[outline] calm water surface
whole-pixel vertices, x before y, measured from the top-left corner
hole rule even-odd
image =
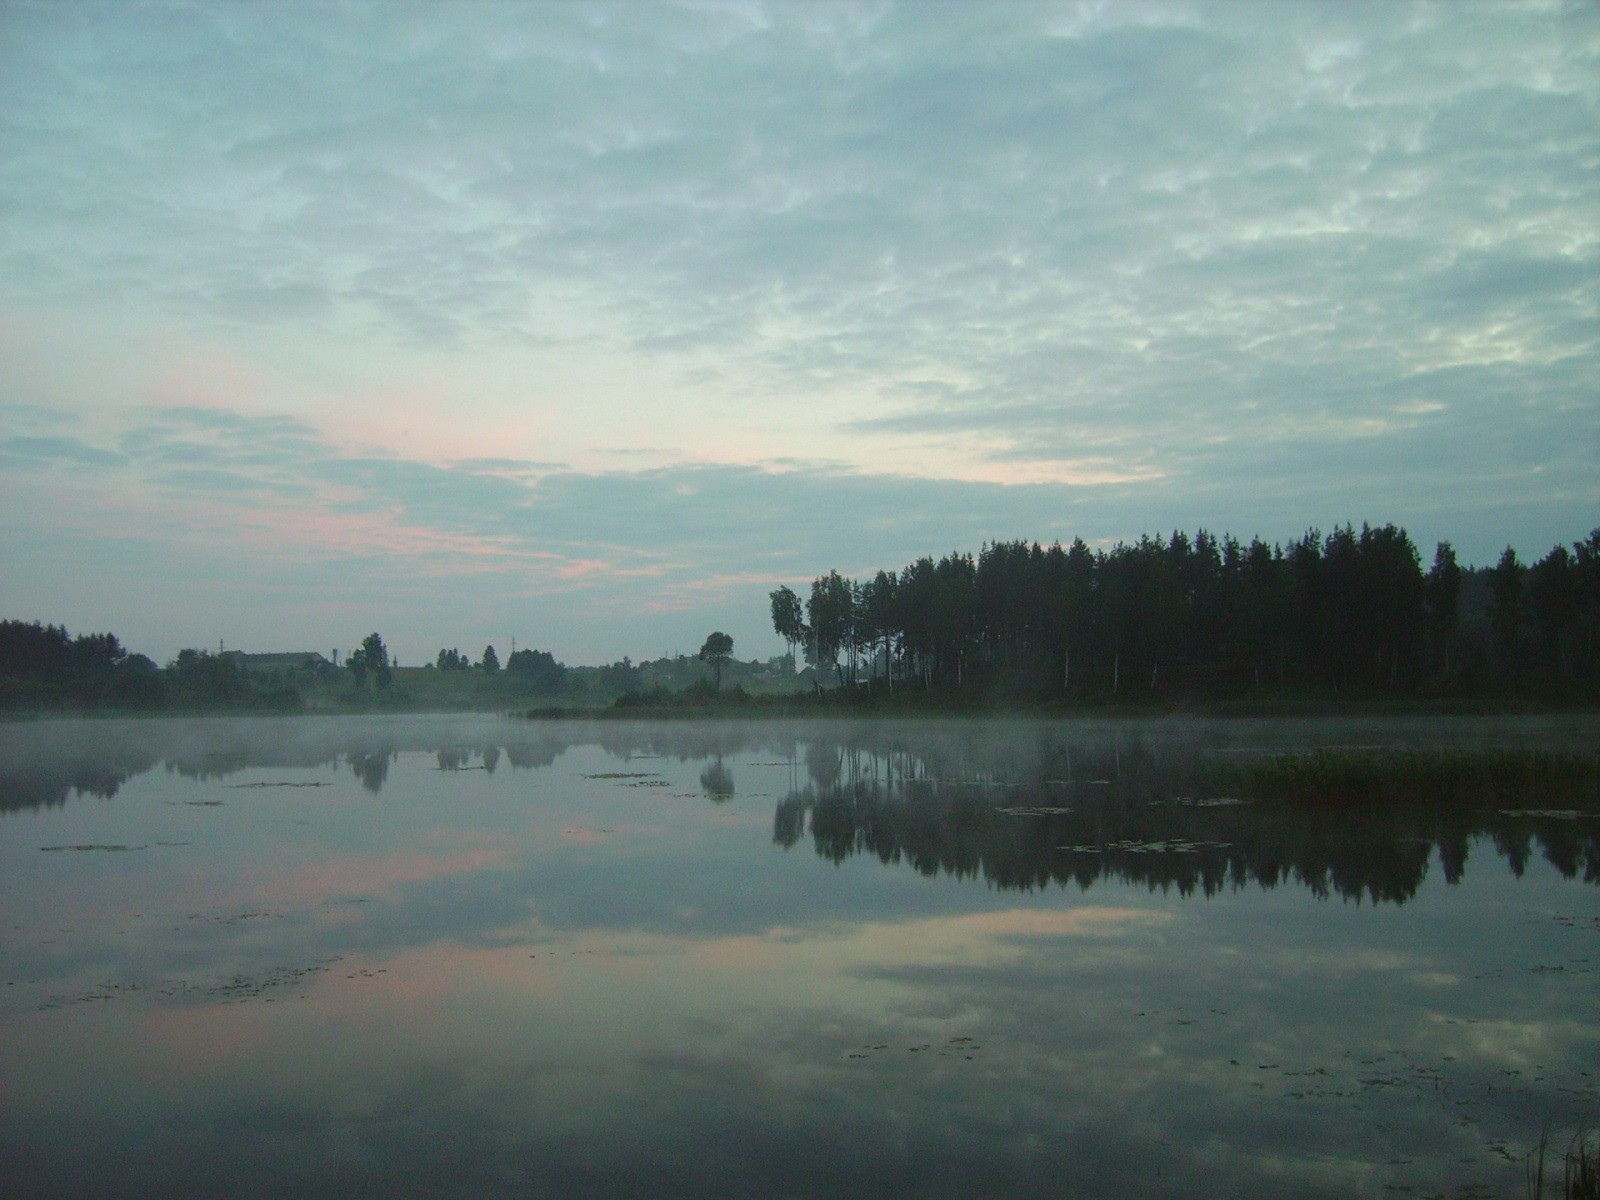
[[[1588,808],[1389,813],[1377,821],[1229,803],[1204,782],[1228,755],[1307,745],[1600,746],[1599,722],[1199,723],[568,724],[446,717],[0,725],[0,1169],[8,1196],[1220,1196],[1524,1196],[1522,1159],[1543,1127],[1564,1130],[1600,1114],[1600,822]]]

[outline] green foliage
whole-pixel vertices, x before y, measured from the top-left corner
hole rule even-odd
[[[147,656],[128,653],[113,633],[70,636],[65,628],[17,621],[0,621],[0,707],[153,709],[161,706],[167,700],[160,670]]]
[[[677,691],[658,684],[647,689],[630,690],[615,699],[612,704],[612,710],[649,710],[653,712],[664,712],[694,710],[713,710],[720,712],[748,707],[753,700],[741,685],[725,691],[720,690],[711,681],[697,681]]]
[[[731,659],[734,643],[732,637],[721,631],[713,631],[706,639],[696,657],[710,665],[714,672],[716,689],[720,691],[723,667]]]
[[[513,652],[507,659],[506,670],[509,675],[524,681],[532,688],[541,691],[554,692],[560,688],[568,671],[550,652],[524,649]]]
[[[359,691],[364,687],[367,675],[371,674],[377,687],[381,690],[388,690],[392,685],[392,671],[387,649],[379,633],[373,632],[364,638],[359,648],[349,656],[345,665],[351,670],[355,687]]]
[[[104,698],[106,706],[123,709],[146,710],[160,708],[165,698],[160,671],[156,663],[144,654],[130,654],[118,664]]]
[[[259,709],[278,710],[298,708],[302,699],[295,689],[259,685],[240,669],[233,657],[190,648],[182,650],[165,670],[165,700],[170,707],[196,709]]]

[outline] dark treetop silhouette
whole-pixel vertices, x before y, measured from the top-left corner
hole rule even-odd
[[[1437,694],[1530,685],[1546,687],[1550,699],[1595,696],[1600,677],[1600,528],[1569,548],[1559,545],[1530,569],[1509,548],[1493,570],[1463,572],[1449,543],[1440,543],[1428,572],[1403,528],[1362,526],[1310,532],[1286,546],[1182,532],[1093,551],[1084,543],[990,542],[976,555],[955,553],[854,582],[832,571],[815,579],[805,602],[786,585],[770,593],[773,629],[837,686],[888,692],[908,686],[932,693],[1018,700],[1163,701],[1237,696],[1267,687],[1342,696]]]

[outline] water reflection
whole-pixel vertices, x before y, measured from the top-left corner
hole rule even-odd
[[[0,730],[0,810],[62,806],[71,794],[111,799],[128,779],[161,766],[185,778],[216,781],[251,768],[346,766],[367,792],[380,794],[399,755],[416,749],[433,753],[439,771],[496,770],[503,756],[515,772],[547,768],[576,746],[597,745],[616,758],[701,762],[700,791],[719,803],[737,794],[730,759],[764,757],[787,765],[788,787],[774,807],[772,839],[787,850],[809,837],[817,855],[837,864],[857,855],[1010,890],[1066,886],[1086,890],[1104,878],[1207,897],[1235,888],[1300,883],[1319,896],[1398,903],[1413,897],[1436,861],[1448,883],[1461,880],[1474,845],[1492,849],[1519,877],[1536,853],[1566,877],[1600,884],[1600,808],[1591,794],[1572,797],[1569,808],[1400,805],[1354,812],[1315,806],[1244,804],[1219,791],[1217,766],[1237,754],[1310,746],[1593,748],[1596,723],[1589,719],[1356,722],[1054,722],[714,723],[525,722],[435,718],[373,722],[356,719],[154,722],[50,723]]]
[[[774,842],[790,848],[809,833],[817,854],[838,863],[854,855],[871,855],[886,864],[904,863],[923,874],[980,879],[994,887],[1025,890],[1070,883],[1085,891],[1103,877],[1208,897],[1228,889],[1299,882],[1320,896],[1399,903],[1415,895],[1436,855],[1448,883],[1460,882],[1473,843],[1484,837],[1520,877],[1535,847],[1563,876],[1600,884],[1600,810],[1472,810],[1421,804],[1381,809],[1250,803],[1205,793],[1205,762],[1155,764],[1134,756],[1121,776],[1110,762],[1081,761],[1090,776],[1103,769],[1108,778],[1020,782],[998,778],[929,777],[917,760],[828,754],[813,744],[811,780],[778,803],[773,826]]]
[[[733,797],[736,789],[732,774],[719,756],[700,773],[700,782],[702,789],[709,798],[719,802],[725,801]]]
[[[1549,815],[1392,809],[1355,824],[1314,811],[1228,804],[1208,791],[1208,765],[1241,752],[1320,743],[1593,745],[1594,725],[1230,723],[547,724],[444,719],[54,724],[0,729],[0,907],[8,916],[0,948],[0,1153],[10,1195],[1083,1195],[1119,1196],[1521,1194],[1520,1156],[1540,1130],[1594,1111],[1594,824]]]

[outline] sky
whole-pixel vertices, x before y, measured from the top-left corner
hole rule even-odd
[[[1531,559],[1600,525],[1600,3],[623,3],[0,3],[0,616],[111,632],[161,662],[183,647],[347,650],[375,629],[407,666],[451,648],[534,646],[573,664],[694,652],[713,628],[732,633],[741,659],[781,653],[766,595],[829,571],[858,576],[1001,539],[1116,541],[1198,528],[1279,542],[1347,522],[1404,525],[1429,562],[1439,539],[1486,566],[1509,544]]]

